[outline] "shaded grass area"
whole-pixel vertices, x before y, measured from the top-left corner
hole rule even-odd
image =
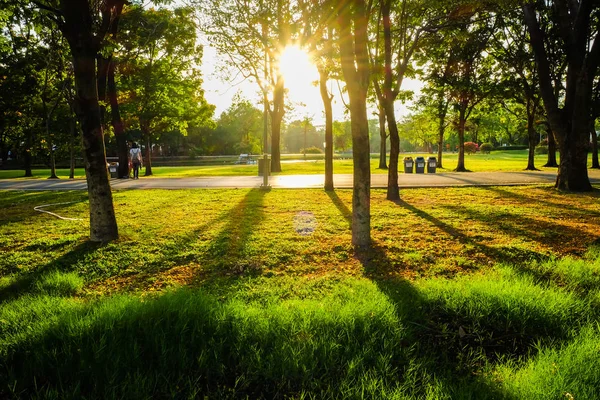
[[[489,154],[474,154],[465,156],[465,163],[470,172],[523,171],[527,165],[527,151],[494,151]],[[153,167],[153,177],[162,178],[179,178],[213,176],[252,176],[257,175],[258,165],[212,165],[210,166]],[[291,162],[285,159],[282,163],[282,172],[275,175],[324,174],[324,160],[295,160]],[[353,174],[353,162],[349,159],[335,159],[334,164],[334,174]],[[450,172],[457,166],[457,153],[443,153],[443,168],[437,172]],[[0,170],[0,179],[22,178],[25,171],[13,170]],[[34,177],[29,179],[44,179],[50,176],[50,169],[34,169],[33,173]],[[541,166],[546,162],[546,155],[537,155],[535,161],[538,169],[549,171],[556,171],[556,168],[546,168]],[[371,158],[371,171],[375,174],[387,174],[387,170],[378,169],[378,159]],[[400,172],[404,171],[402,161],[405,156],[415,157],[420,156],[427,158],[436,154],[410,154],[400,154]],[[57,176],[62,179],[67,179],[69,175],[69,169],[56,169]],[[75,179],[85,179],[85,171],[78,167],[75,171]],[[142,168],[141,176],[145,172]]]
[[[238,190],[120,191],[113,194],[122,239],[103,246],[86,243],[87,221],[63,221],[32,211],[34,205],[70,201],[76,203],[49,208],[61,215],[86,218],[86,197],[80,193],[0,192],[0,394],[4,397],[79,398],[188,398],[206,396],[217,398],[507,398],[594,398],[600,397],[598,306],[600,302],[600,253],[595,242],[600,235],[598,192],[580,195],[563,194],[545,187],[509,188],[403,189],[400,204],[385,201],[385,191],[373,191],[373,247],[368,253],[355,254],[350,246],[351,191],[324,192],[315,190]],[[312,212],[317,222],[314,234],[305,237],[296,232],[293,221],[298,212]]]

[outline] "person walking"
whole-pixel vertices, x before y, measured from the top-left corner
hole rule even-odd
[[[130,158],[133,168],[133,179],[139,179],[139,169],[141,168],[142,164],[142,155],[141,150],[138,145],[138,144],[134,142],[131,149],[130,150]]]

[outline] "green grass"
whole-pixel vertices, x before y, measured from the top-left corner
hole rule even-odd
[[[114,198],[121,239],[105,245],[88,244],[87,196],[80,192],[0,192],[0,398],[263,398],[526,399],[599,398],[600,378],[599,352],[600,252],[595,240],[600,236],[600,192],[576,195],[557,192],[547,187],[412,189],[402,191],[402,203],[386,202],[384,191],[372,191],[373,250],[355,255],[350,245],[349,219],[352,191],[288,190],[189,190],[115,191]],[[317,223],[313,234],[303,236],[295,231],[295,216],[312,212]],[[85,218],[81,221],[65,221],[32,211],[35,205],[57,202],[74,202],[49,208],[60,215]]]
[[[527,165],[527,151],[495,151],[489,154],[474,154],[465,156],[465,164],[467,169],[476,172],[514,171],[523,171]],[[153,177],[168,178],[179,178],[213,176],[250,176],[257,175],[258,165],[215,165],[213,166],[157,167],[153,167]],[[282,161],[282,172],[276,175],[324,174],[324,160],[297,161],[291,162]],[[438,169],[438,172],[450,172],[457,166],[457,153],[443,153],[443,164],[445,168]],[[353,160],[334,160],[334,173],[341,174],[352,174]],[[0,179],[22,178],[25,172],[18,170],[0,170]],[[555,171],[557,168],[547,168],[541,167],[546,161],[546,155],[537,155],[535,160],[537,168],[544,170]],[[35,179],[43,179],[49,176],[49,169],[37,169],[32,171]],[[378,159],[371,158],[371,171],[375,174],[387,174],[387,170],[378,169]],[[405,156],[417,157],[422,156],[426,158],[437,154],[411,154],[400,154],[400,171],[404,171],[402,161]],[[62,179],[67,179],[69,175],[69,169],[57,169],[57,176]],[[77,168],[75,172],[75,178],[80,179],[86,178],[83,168]]]

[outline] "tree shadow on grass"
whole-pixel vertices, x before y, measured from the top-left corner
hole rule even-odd
[[[30,293],[33,288],[34,283],[41,279],[43,275],[54,271],[69,272],[73,271],[73,265],[90,254],[106,245],[87,241],[79,244],[64,254],[46,264],[31,271],[21,273],[13,277],[10,283],[4,286],[0,287],[0,304],[5,302],[14,300],[19,297],[25,294]]]
[[[339,197],[335,191],[326,191],[326,193],[343,217],[349,224],[349,228],[351,228],[352,218],[352,213],[350,209],[346,205]]]
[[[535,259],[539,260],[548,258],[548,256],[535,251],[506,246],[500,247],[492,247],[481,243],[471,238],[458,229],[449,224],[442,221],[428,213],[402,200],[394,202],[399,206],[404,208],[408,211],[423,219],[455,239],[462,244],[472,246],[495,262],[521,262]]]
[[[499,194],[502,196],[514,199],[524,204],[530,205],[532,201],[545,205],[558,212],[565,210],[565,209],[581,215],[587,215],[600,216],[600,211],[596,211],[583,209],[567,204],[550,201],[548,198],[543,199],[537,198],[533,200],[529,197],[510,191],[501,188],[497,186],[484,186],[480,188]],[[591,192],[566,193],[563,195],[592,198],[597,200],[599,198],[598,194],[600,194],[600,189],[593,188],[595,189]],[[548,187],[547,189],[552,191],[552,193],[562,193],[553,188]]]

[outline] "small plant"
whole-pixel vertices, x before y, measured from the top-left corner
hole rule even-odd
[[[479,147],[477,143],[471,142],[465,142],[464,145],[464,149],[467,154],[473,154],[477,152]]]
[[[307,149],[301,149],[301,153],[304,154],[323,154],[323,150],[317,147],[313,146],[309,147],[305,148]]]
[[[479,148],[479,149],[482,153],[489,154],[494,148],[494,146],[490,143],[483,143]]]

